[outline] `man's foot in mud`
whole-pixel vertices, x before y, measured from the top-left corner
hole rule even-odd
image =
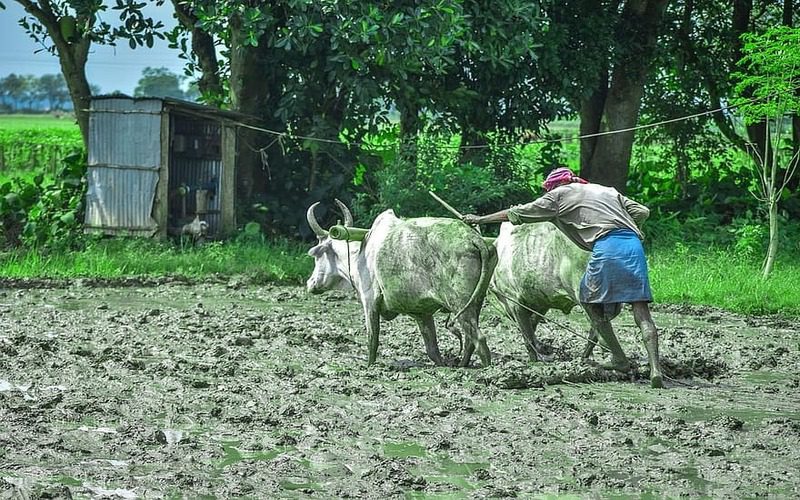
[[[599,365],[601,367],[607,370],[612,370],[624,373],[629,373],[632,367],[630,361],[626,358],[614,360],[613,358],[610,362],[603,363]]]

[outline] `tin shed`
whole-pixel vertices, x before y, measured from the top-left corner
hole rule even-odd
[[[179,234],[185,225],[197,219],[206,222],[208,237],[220,237],[235,231],[235,173],[237,156],[236,123],[241,117],[234,113],[169,98],[134,98],[116,95],[93,97],[90,110],[85,232],[166,237],[170,234]]]

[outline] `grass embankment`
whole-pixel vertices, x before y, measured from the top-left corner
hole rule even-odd
[[[61,252],[14,251],[0,256],[0,277],[15,278],[121,278],[135,276],[159,277],[164,276],[175,276],[199,279],[215,276],[242,276],[255,282],[268,282],[298,284],[305,281],[313,268],[313,262],[306,254],[307,246],[295,242],[279,241],[269,243],[248,241],[211,242],[197,247],[147,240],[126,240],[116,239],[91,242],[84,250]]]
[[[271,282],[287,284],[301,284],[308,278],[313,266],[313,260],[306,255],[308,244],[285,241],[272,242],[246,241],[213,242],[199,247],[192,247],[146,240],[101,240],[90,243],[83,251],[57,252],[16,251],[0,255],[0,276],[16,278],[107,278],[175,276],[200,279],[216,276],[241,276],[253,282]],[[761,278],[759,261],[755,258],[745,259],[725,250],[713,250],[694,254],[657,247],[649,252],[651,279],[656,301],[662,303],[707,305],[747,314],[779,313],[800,317],[800,259],[787,254],[778,262],[772,276],[766,281]]]

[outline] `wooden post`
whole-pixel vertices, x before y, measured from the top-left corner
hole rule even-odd
[[[168,234],[168,203],[169,169],[171,125],[169,109],[164,106],[162,101],[160,142],[161,152],[161,160],[158,172],[158,181],[153,206],[153,216],[157,225],[157,230],[156,235],[161,238],[166,238]]]
[[[220,182],[220,208],[221,212],[220,227],[220,235],[228,235],[233,234],[236,229],[236,220],[235,215],[236,205],[235,201],[236,185],[236,175],[238,155],[237,154],[237,140],[235,127],[223,123],[221,126],[221,140],[222,174]]]

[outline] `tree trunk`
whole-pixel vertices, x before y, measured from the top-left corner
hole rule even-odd
[[[623,8],[614,51],[617,58],[612,71],[607,92],[603,92],[603,78],[600,74],[598,88],[588,99],[581,103],[581,134],[622,130],[636,126],[645,83],[653,56],[658,32],[668,0],[628,0]],[[598,137],[581,143],[581,172],[594,182],[614,187],[621,192],[625,191],[634,136],[633,131],[603,135]],[[584,126],[583,121],[585,115],[592,122]],[[599,121],[597,114],[602,109]]]
[[[762,272],[762,276],[764,279],[768,278],[773,268],[778,248],[778,200],[774,193],[771,193],[768,203],[769,229],[769,241],[767,253]]]
[[[92,96],[90,87],[86,76],[85,69],[90,41],[86,39],[79,42],[65,54],[59,49],[59,58],[63,74],[69,91],[78,125],[83,139],[84,146],[88,151],[89,123],[90,110]]]
[[[237,111],[261,119],[262,124],[268,128],[275,125],[269,121],[275,104],[270,102],[270,93],[272,89],[269,84],[272,79],[270,73],[275,70],[262,53],[267,44],[259,42],[259,47],[253,47],[242,43],[246,36],[241,30],[241,20],[234,16],[230,22],[232,40],[230,54],[230,91],[232,108]],[[253,200],[266,192],[271,172],[272,165],[263,163],[262,149],[271,145],[276,151],[280,151],[275,136],[251,129],[239,128],[239,158],[237,168],[237,188],[240,199],[248,201]],[[264,150],[267,159],[277,157],[269,154],[273,151]],[[282,126],[277,129],[270,129],[280,133]]]
[[[581,136],[593,136],[581,139],[580,148],[580,154],[581,176],[587,179],[593,179],[596,175],[591,160],[597,147],[598,141],[598,137],[593,135],[599,133],[603,114],[603,108],[608,92],[608,75],[607,70],[599,77],[599,82],[596,88],[588,98],[580,104],[580,119],[579,132]]]
[[[206,102],[219,106],[224,102],[224,90],[220,81],[219,72],[219,66],[213,36],[198,26],[198,19],[186,3],[181,0],[171,0],[175,10],[177,18],[186,31],[190,32],[192,52],[196,57],[201,71],[201,76],[198,82],[198,87]]]

